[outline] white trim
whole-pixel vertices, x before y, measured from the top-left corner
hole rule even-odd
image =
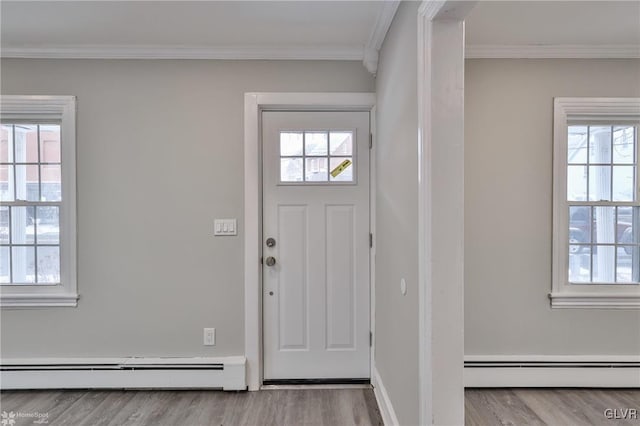
[[[1,95],[0,100],[0,116],[4,119],[61,119],[61,135],[62,189],[63,193],[60,214],[60,233],[61,285],[0,285],[0,307],[5,308],[46,307],[75,307],[79,297],[77,291],[77,273],[76,168],[76,96],[29,96]]]
[[[626,309],[640,309],[640,291],[636,293],[603,294],[601,293],[582,293],[572,294],[564,292],[552,293],[549,296],[551,300],[552,307],[557,308],[587,308]]]
[[[569,223],[566,192],[567,154],[567,133],[568,121],[574,118],[604,117],[621,118],[640,118],[640,98],[563,98],[559,97],[554,99],[553,144],[554,155],[553,198],[553,236],[552,259],[552,287],[549,295],[552,308],[589,308],[612,309],[640,309],[640,286],[625,284],[569,284],[567,274],[569,264],[568,243]],[[640,199],[640,184],[638,184],[638,196]]]
[[[465,357],[465,387],[640,387],[640,356],[634,355],[472,355]]]
[[[372,384],[375,396],[381,415],[384,426],[395,426],[400,424],[399,422],[392,404],[378,371],[374,366],[372,378]]]
[[[397,0],[383,0],[378,16],[370,34],[368,41],[364,48],[363,55],[363,62],[368,71],[372,74],[375,75],[377,71],[379,56],[379,51],[381,48],[387,33],[392,23],[394,17],[401,2]]]
[[[234,60],[363,60],[363,50],[361,45],[344,46],[316,45],[302,46],[298,45],[273,47],[263,46],[186,46],[164,45],[63,45],[61,46],[45,46],[3,47],[0,51],[1,58],[32,58],[55,59],[207,59]]]
[[[593,363],[607,363],[611,364],[618,363],[636,363],[640,364],[640,355],[546,355],[526,354],[524,355],[466,355],[464,358],[465,363],[498,363],[502,362],[509,363]]]
[[[615,58],[640,58],[640,45],[466,45],[466,58],[470,59],[481,58],[502,58],[525,59],[552,58],[597,59],[600,58],[604,59]]]
[[[370,377],[374,377],[375,368],[376,330],[376,258],[376,250],[377,246],[376,241],[377,236],[376,219],[377,169],[377,158],[376,154],[377,144],[377,107],[374,105],[371,110],[370,115],[371,149],[369,150],[370,194],[369,200],[370,204],[370,231],[373,236],[369,259],[370,265],[370,329],[371,335],[370,360]]]
[[[37,358],[3,359],[0,374],[0,382],[3,390],[14,389],[57,389],[102,388],[218,388],[225,390],[246,390],[245,371],[246,358],[239,356],[213,358],[141,358],[137,357],[125,358]]]
[[[464,424],[463,360],[464,340],[463,284],[464,280],[464,216],[464,19],[475,5],[475,1],[451,1],[427,0],[421,4],[418,14],[418,176],[419,302],[419,424]]]
[[[250,391],[259,390],[262,383],[262,320],[261,266],[260,261],[262,243],[261,238],[261,160],[260,115],[263,110],[281,110],[285,109],[308,110],[363,110],[370,111],[375,105],[375,93],[245,93],[244,122],[244,218],[245,234],[244,238],[245,344],[245,353],[247,360],[247,384]]]

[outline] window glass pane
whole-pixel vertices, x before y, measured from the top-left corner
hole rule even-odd
[[[41,201],[61,201],[61,165],[41,165]]]
[[[300,132],[297,133],[293,132],[282,132],[280,135],[280,156],[299,156],[303,155],[303,134]]]
[[[640,261],[636,260],[634,263],[634,259],[640,259],[640,247],[636,246],[620,246],[618,250],[616,270],[616,281],[622,283],[638,283],[640,280]]]
[[[587,201],[587,166],[569,166],[567,176],[567,199],[570,201]]]
[[[351,156],[352,154],[352,132],[330,132],[330,155]]]
[[[34,217],[35,207],[30,206],[11,207],[11,244],[34,244]]]
[[[12,249],[13,283],[35,283],[35,246],[23,246],[17,247],[13,246]]]
[[[0,244],[9,244],[10,240],[9,229],[10,229],[9,224],[9,207],[5,206],[0,206]]]
[[[569,245],[569,282],[589,282],[591,279],[591,265],[590,252],[591,250],[590,246],[584,245]]]
[[[45,247],[37,247],[38,267],[38,277],[37,281],[40,283],[60,283],[60,264],[59,247]]]
[[[594,211],[593,228],[594,226],[593,239],[595,243],[615,243],[615,207],[608,207],[598,206],[594,207]]]
[[[615,258],[616,246],[611,246],[600,245],[594,246],[594,250],[592,263],[593,273],[593,281],[603,283],[611,283],[615,282]]]
[[[587,243],[587,244],[591,242],[591,230],[592,222],[591,207],[587,206],[580,206],[576,207],[570,207],[570,227],[569,238],[571,244]]]
[[[613,162],[617,164],[631,164],[635,163],[635,143],[636,145],[635,136],[635,128],[632,126],[619,126],[614,127],[613,138]]]
[[[6,284],[10,282],[10,260],[9,255],[10,257],[10,251],[9,247],[0,247],[0,283]]]
[[[60,150],[60,125],[40,125],[40,162],[45,163],[60,163],[61,159]]]
[[[568,163],[573,164],[578,163],[583,164],[587,164],[588,142],[588,135],[587,126],[569,126],[568,131]]]
[[[0,165],[0,201],[14,201],[14,173],[13,166],[9,165]]]
[[[37,125],[29,125],[17,124],[14,126],[15,138],[15,148],[14,157],[16,163],[38,163],[38,136]]]
[[[327,181],[328,172],[327,167],[327,158],[305,158],[305,181]]]
[[[326,132],[305,132],[305,155],[310,156],[322,156],[327,155],[327,144],[328,144]]]
[[[36,214],[37,244],[59,244],[59,208],[56,206],[45,206],[41,207],[37,207]]]
[[[589,163],[601,163],[608,164],[612,161],[611,157],[612,145],[611,147],[612,141],[611,126],[589,126]]]
[[[611,201],[611,166],[591,166],[589,169],[589,201]]]
[[[632,207],[623,206],[618,207],[617,228],[618,242],[621,244],[640,244],[640,207]]]
[[[39,169],[38,165],[15,165],[16,193],[16,200],[39,201]]]
[[[330,172],[330,181],[344,181],[348,182],[353,181],[353,166],[351,157],[330,157],[330,164],[329,168]]]
[[[35,208],[32,206],[11,207],[11,244],[34,244],[34,216]]]
[[[635,183],[635,178],[634,174],[635,168],[634,166],[613,166],[613,201],[634,201]]]
[[[0,133],[0,163],[8,163],[13,161],[13,129],[12,125],[2,125]]]
[[[281,180],[283,182],[299,182],[303,181],[303,162],[302,158],[281,158],[281,170],[280,168]]]

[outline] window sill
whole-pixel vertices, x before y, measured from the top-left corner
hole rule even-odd
[[[5,308],[20,308],[43,307],[76,307],[79,295],[74,293],[62,293],[58,294],[2,294],[0,297],[0,307]]]
[[[631,293],[610,294],[596,293],[549,293],[552,308],[580,308],[603,309],[640,309],[640,293],[635,292]]]

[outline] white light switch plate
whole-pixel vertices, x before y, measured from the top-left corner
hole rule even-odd
[[[214,235],[219,236],[237,235],[237,219],[215,219],[214,224]]]

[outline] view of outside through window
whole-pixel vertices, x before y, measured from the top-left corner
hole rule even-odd
[[[353,168],[353,132],[337,131],[305,131],[303,132],[280,132],[280,170],[281,182],[350,182],[354,181]]]
[[[570,125],[568,132],[567,198],[569,207],[569,283],[638,284],[640,280],[640,209],[638,202],[638,126],[628,125]]]
[[[60,284],[60,207],[62,198],[61,189],[61,150],[60,125],[44,123],[3,123],[1,128],[0,143],[0,284]]]

